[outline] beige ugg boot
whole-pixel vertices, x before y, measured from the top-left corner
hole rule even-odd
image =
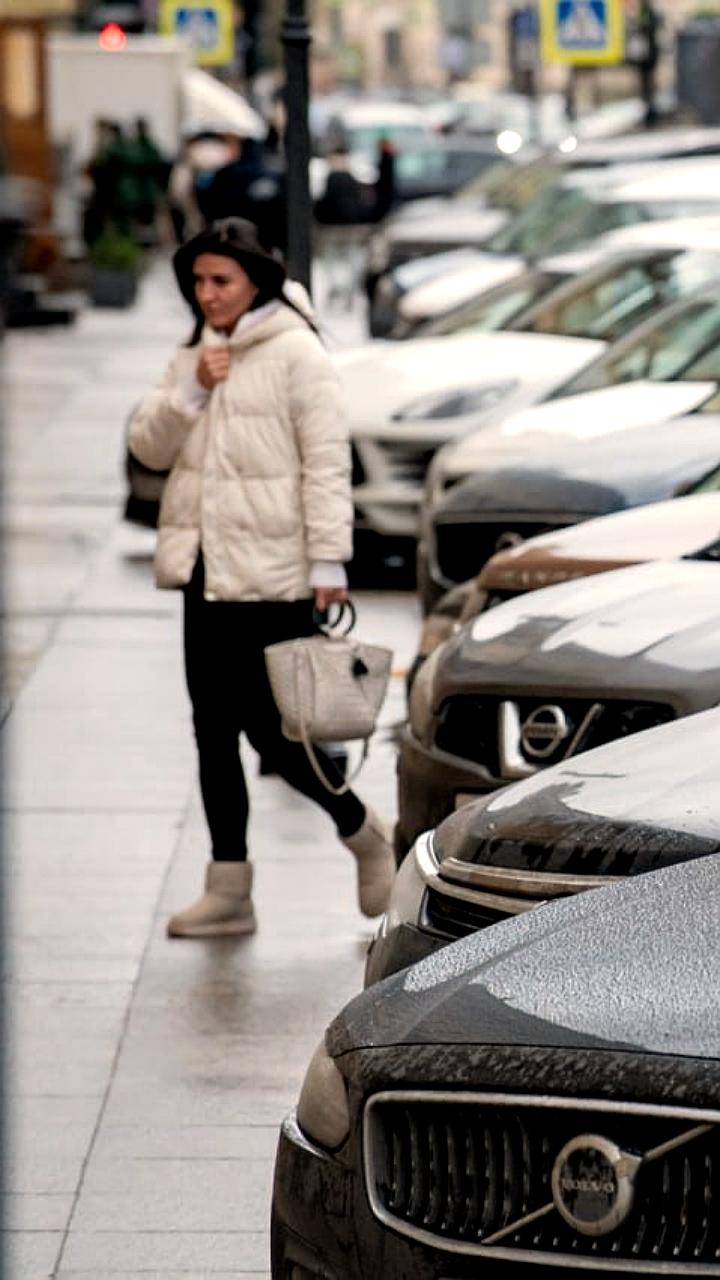
[[[396,865],[390,835],[383,821],[371,808],[367,807],[365,819],[359,830],[352,837],[341,837],[343,843],[353,854],[357,863],[358,900],[361,912],[368,917],[375,917],[383,913],[386,909],[395,873]]]
[[[256,923],[251,896],[253,872],[252,864],[248,862],[211,861],[207,868],[204,894],[187,909],[173,916],[168,923],[167,932],[170,937],[201,937],[246,934],[256,931]]]

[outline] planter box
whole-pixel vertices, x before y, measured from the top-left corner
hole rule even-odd
[[[90,298],[96,307],[123,308],[132,304],[136,298],[138,278],[137,273],[132,270],[91,266],[88,281],[88,290]]]

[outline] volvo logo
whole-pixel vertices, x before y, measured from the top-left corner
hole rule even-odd
[[[545,759],[551,756],[570,735],[570,725],[561,707],[548,704],[534,709],[521,725],[521,744],[526,756],[537,759]]]
[[[635,1175],[641,1162],[640,1158],[624,1152],[614,1143],[598,1135],[583,1135],[573,1139],[565,1145],[558,1155],[552,1170],[551,1181],[553,1199],[558,1212],[572,1228],[583,1235],[600,1236],[613,1231],[625,1220],[633,1205]]]

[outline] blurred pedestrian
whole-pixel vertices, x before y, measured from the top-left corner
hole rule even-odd
[[[374,219],[375,195],[373,188],[360,182],[351,169],[349,152],[345,143],[338,143],[328,159],[328,170],[324,194],[315,202],[314,214],[319,227],[318,250],[325,274],[327,299],[330,304],[336,298],[344,301],[347,307],[351,307],[361,272],[365,234],[364,227]]]
[[[375,221],[379,221],[386,217],[397,201],[396,175],[396,148],[392,141],[386,137],[380,139],[378,146],[377,165],[378,170],[375,185],[375,196],[374,215]]]
[[[131,163],[135,165],[137,188],[137,206],[133,214],[143,239],[152,241],[155,237],[155,227],[157,215],[166,191],[169,174],[169,167],[158,145],[151,135],[148,123],[143,117],[138,117],[135,123],[135,132],[131,140],[130,151]]]
[[[232,138],[232,158],[215,172],[203,195],[202,210],[208,223],[230,216],[237,216],[252,222],[261,229],[263,244],[284,253],[287,241],[286,212],[286,190],[284,164],[278,157],[268,154],[264,145],[259,140]]]
[[[130,448],[145,466],[171,470],[162,502],[156,560],[158,586],[183,590],[185,665],[199,759],[201,791],[213,850],[201,898],[169,921],[169,935],[192,937],[253,932],[256,926],[251,896],[253,872],[247,849],[248,794],[237,742],[242,732],[286,781],[320,805],[335,822],[340,840],[356,858],[361,911],[373,917],[385,909],[394,872],[394,856],[382,821],[351,789],[334,796],[315,775],[302,745],[285,739],[265,669],[263,648],[276,641],[313,634],[316,614],[348,598],[344,564],[351,556],[352,512],[349,447],[334,368],[319,339],[306,294],[295,300],[281,263],[262,247],[252,224],[232,217],[213,225],[175,252],[174,266],[178,284],[197,321],[190,343],[178,350],[159,387],[142,402],[130,427]],[[329,783],[340,788],[344,779],[327,755],[317,750]]]
[[[660,56],[660,32],[662,20],[655,7],[652,0],[637,0],[635,7],[628,14],[626,40],[626,60],[638,70],[641,94],[645,107],[645,124],[650,127],[658,121],[658,114],[655,99],[655,88],[656,72]]]

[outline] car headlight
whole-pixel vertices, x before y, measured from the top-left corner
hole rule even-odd
[[[418,421],[450,418],[486,412],[493,408],[515,388],[516,380],[502,382],[429,394],[414,400],[391,415],[394,421]]]
[[[410,727],[415,737],[421,742],[426,743],[429,737],[434,718],[433,695],[435,673],[444,648],[441,643],[429,656],[420,668],[415,677],[410,694],[408,710]]]
[[[505,155],[514,155],[522,148],[524,139],[521,134],[515,130],[511,129],[504,129],[496,136],[496,144],[500,152]]]
[[[401,924],[419,924],[422,904],[429,879],[437,874],[438,862],[434,852],[432,833],[427,833],[419,837],[408,856],[404,859],[395,877],[386,913],[383,921],[382,932],[390,932]]]
[[[306,1072],[297,1107],[297,1120],[300,1127],[310,1140],[325,1149],[334,1151],[341,1146],[350,1131],[350,1118],[346,1085],[344,1078],[326,1049],[324,1041],[320,1042],[314,1053]]]

